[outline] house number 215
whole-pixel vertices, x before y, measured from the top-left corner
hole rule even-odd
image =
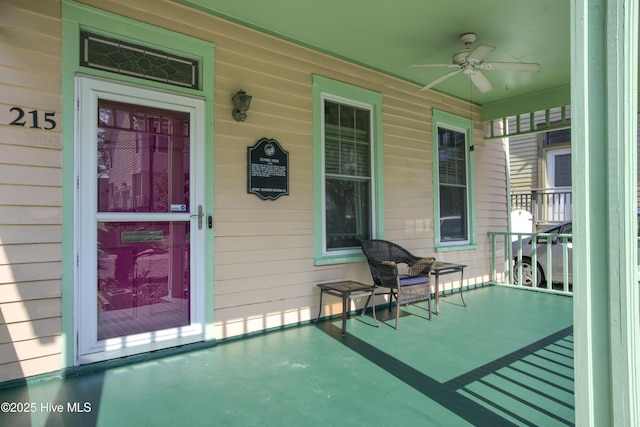
[[[47,130],[51,130],[56,127],[56,123],[54,119],[55,112],[43,112],[43,118],[44,126],[39,126],[39,114],[38,110],[33,110],[25,113],[24,109],[17,107],[12,107],[9,112],[15,112],[16,116],[10,125],[26,127],[30,123],[30,128],[34,128]]]

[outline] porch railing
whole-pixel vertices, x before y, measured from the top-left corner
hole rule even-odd
[[[533,223],[536,228],[541,228],[566,221],[571,220],[571,187],[558,187],[556,188],[537,188],[524,191],[511,192],[511,204],[512,210],[522,209],[530,212],[533,216]]]
[[[491,242],[491,283],[497,285],[520,288],[565,295],[572,295],[572,278],[570,274],[572,268],[569,255],[572,234],[488,232]],[[528,284],[522,266],[527,263],[532,266]],[[538,264],[545,278],[537,286],[539,277]],[[532,245],[528,242],[538,242]]]

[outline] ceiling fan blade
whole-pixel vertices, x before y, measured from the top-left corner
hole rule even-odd
[[[456,68],[460,66],[456,64],[416,64],[408,66],[412,68],[421,67],[437,67]]]
[[[446,74],[428,84],[420,89],[420,91],[423,91],[431,88],[435,86],[445,80],[453,76],[463,70],[459,69],[454,71],[453,71]]]
[[[496,48],[492,46],[486,45],[481,44],[476,47],[469,55],[466,60],[469,62],[479,62],[483,60],[489,53],[493,52]]]
[[[528,72],[538,72],[541,68],[540,64],[534,63],[505,62],[485,62],[487,63],[478,64],[480,68],[488,70],[517,71]]]
[[[468,74],[471,80],[481,93],[485,93],[490,91],[494,89],[493,84],[479,71],[475,71],[472,73]]]

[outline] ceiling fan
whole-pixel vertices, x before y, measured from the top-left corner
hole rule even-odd
[[[465,44],[465,48],[453,54],[453,64],[423,64],[411,65],[411,67],[440,67],[455,68],[457,69],[442,76],[421,88],[421,91],[432,88],[447,79],[461,72],[467,75],[481,93],[485,93],[494,89],[493,85],[481,70],[492,70],[511,71],[534,72],[541,70],[540,64],[534,63],[506,62],[484,62],[484,58],[489,54],[495,50],[495,47],[481,44],[474,48],[469,47],[477,38],[475,33],[465,33],[460,36],[460,41]]]

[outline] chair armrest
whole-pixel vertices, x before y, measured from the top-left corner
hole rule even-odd
[[[410,265],[410,276],[429,276],[431,271],[431,267],[435,261],[435,257],[427,257],[423,258],[420,258]]]

